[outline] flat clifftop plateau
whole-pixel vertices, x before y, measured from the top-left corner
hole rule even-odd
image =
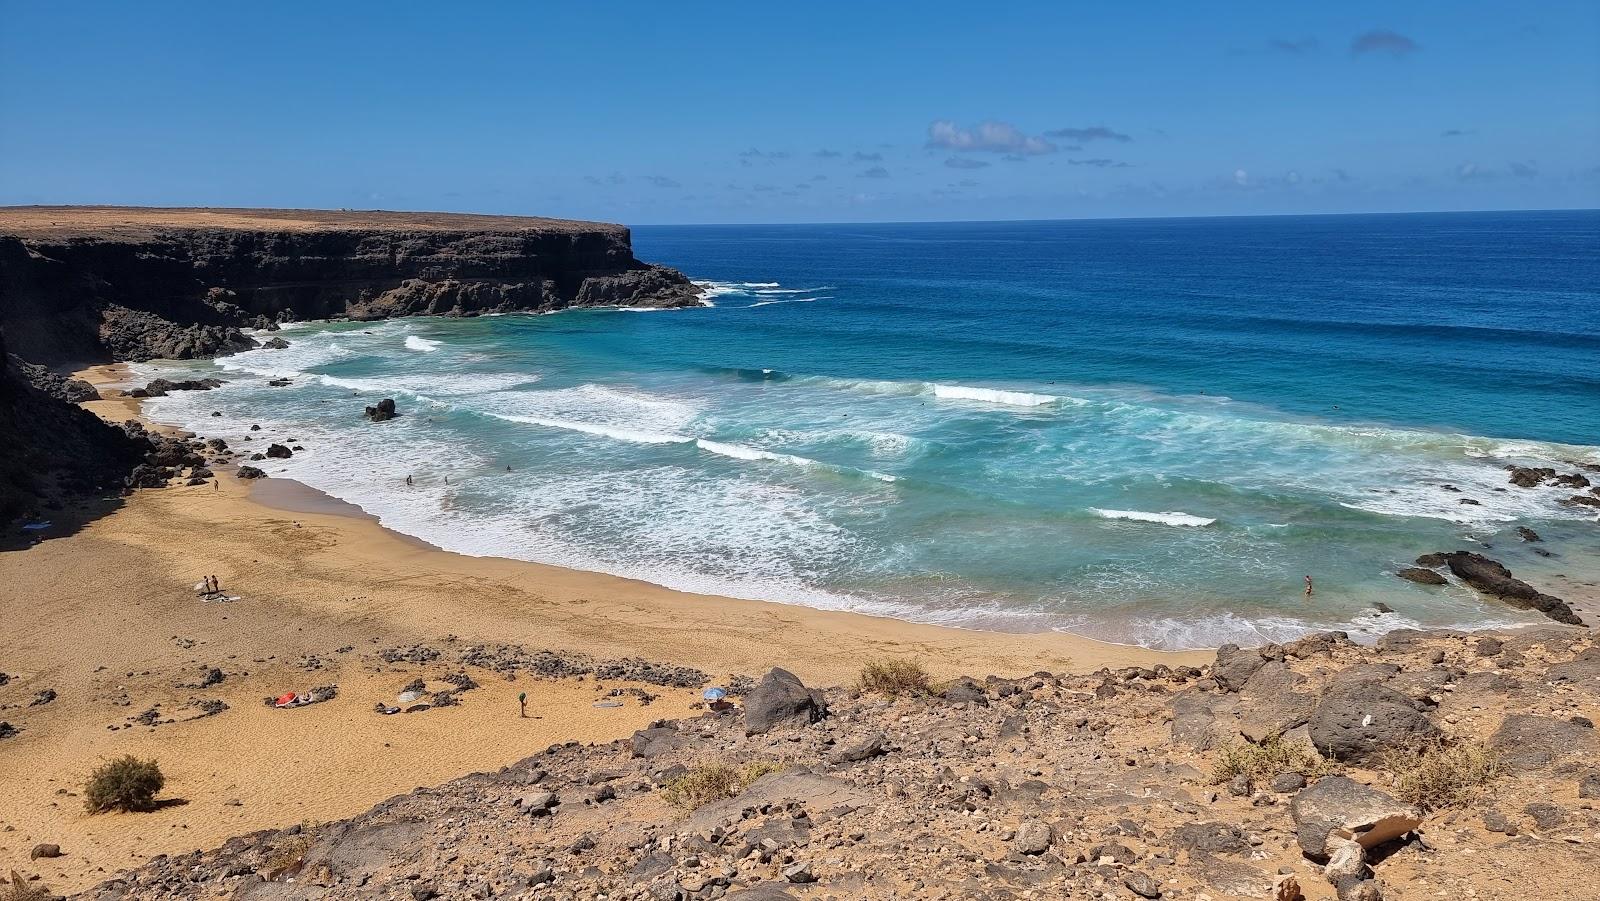
[[[17,357],[46,365],[222,355],[255,346],[242,330],[294,320],[340,318],[368,320],[417,315],[469,316],[493,312],[544,312],[585,305],[691,306],[700,303],[700,292],[682,273],[635,259],[628,230],[618,225],[535,218],[434,213],[90,207],[16,207],[0,209],[0,322]]]
[[[1600,645],[1583,633],[1553,629],[1494,636],[1396,630],[1370,648],[1332,632],[1258,649],[1221,648],[1209,668],[1155,666],[930,684],[913,662],[863,670],[863,688],[815,690],[782,669],[728,686],[743,706],[651,725],[624,742],[558,745],[506,768],[399,795],[347,820],[251,833],[209,851],[158,857],[83,894],[95,899],[252,898],[508,898],[773,901],[1044,898],[1379,901],[1385,898],[1589,899],[1599,838]],[[382,659],[417,663],[392,675],[395,686],[464,666],[473,679],[574,678],[551,653],[477,646],[444,650],[420,646],[384,652]]]
[[[176,229],[294,232],[366,230],[483,232],[536,231],[553,233],[616,232],[626,236],[626,228],[616,224],[534,217],[371,210],[323,210],[92,206],[0,206],[0,233],[31,238],[97,238],[140,239]]]

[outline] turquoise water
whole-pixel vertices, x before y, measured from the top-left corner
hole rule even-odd
[[[292,345],[179,368],[218,370],[227,387],[154,400],[152,414],[231,441],[296,438],[308,450],[266,467],[361,505],[391,527],[448,548],[624,574],[677,588],[1011,631],[1052,629],[1169,648],[1288,637],[1310,628],[1513,624],[1532,620],[1456,586],[1423,589],[1391,575],[1419,552],[1488,545],[1520,575],[1551,591],[1592,575],[1600,549],[1593,513],[1557,505],[1570,491],[1510,487],[1505,463],[1600,462],[1600,214],[1586,212],[1150,221],[636,229],[636,252],[710,284],[713,307],[679,311],[577,310],[554,315],[302,325],[283,332]],[[391,395],[406,415],[388,424],[366,424],[361,407]],[[1538,529],[1557,558],[1536,557],[1511,535],[1518,524]],[[1316,578],[1316,596],[1303,598],[1303,575]]]

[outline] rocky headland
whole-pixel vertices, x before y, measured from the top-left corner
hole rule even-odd
[[[245,329],[271,329],[284,321],[345,318],[367,320],[416,315],[459,316],[614,305],[674,307],[699,305],[702,292],[678,271],[637,261],[625,226],[527,217],[386,212],[68,207],[0,207],[0,333],[11,356],[0,352],[0,445],[8,449],[0,465],[0,523],[23,516],[48,517],[68,500],[112,491],[151,448],[129,441],[68,404],[94,398],[93,387],[57,375],[58,370],[95,363],[212,357],[257,346]]]
[[[92,898],[304,898],[800,899],[1041,898],[1176,899],[1586,898],[1600,846],[1600,736],[1600,645],[1580,631],[1546,630],[1499,637],[1399,631],[1366,648],[1335,632],[1259,649],[1222,648],[1210,667],[1162,666],[927,682],[912,663],[870,672],[859,685],[817,691],[781,669],[728,686],[741,704],[656,724],[610,744],[561,744],[506,768],[403,794],[351,819],[254,833],[207,851],[158,858],[86,892]],[[562,655],[505,648],[412,647],[384,656],[436,681],[448,670],[493,678],[573,679],[598,670],[566,667]],[[704,674],[632,663],[635,677],[697,686]]]

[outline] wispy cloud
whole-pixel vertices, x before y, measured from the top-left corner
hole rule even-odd
[[[1052,130],[1044,132],[1047,137],[1065,139],[1081,143],[1085,143],[1097,140],[1107,140],[1125,143],[1133,140],[1129,135],[1117,132],[1104,126],[1075,128],[1071,127]]]
[[[1513,176],[1521,178],[1532,178],[1538,176],[1538,170],[1532,163],[1514,162],[1509,163],[1509,171]]]
[[[874,179],[886,179],[890,177],[889,171],[885,168],[881,166],[874,166],[860,173],[859,177]]]
[[[1092,158],[1090,159],[1074,159],[1068,160],[1069,164],[1076,166],[1088,166],[1100,168],[1128,168],[1130,164],[1120,161],[1104,158]]]
[[[1275,51],[1296,55],[1300,55],[1318,50],[1321,44],[1315,37],[1303,37],[1296,39],[1273,38],[1268,41],[1268,48]]]
[[[838,151],[826,149],[820,149],[811,154],[815,157],[821,159],[831,159],[841,157],[842,153]]]
[[[1350,50],[1353,55],[1376,53],[1387,53],[1394,56],[1404,56],[1420,49],[1420,45],[1409,37],[1389,30],[1377,29],[1360,34],[1352,40]]]
[[[995,121],[986,121],[971,129],[963,128],[948,120],[937,120],[929,125],[927,147],[962,152],[989,152],[1030,156],[1056,152],[1056,146],[1043,138],[1025,134],[1011,124]]]
[[[876,152],[866,152],[858,151],[852,154],[852,160],[860,162],[877,162],[883,160],[883,154]]]
[[[643,177],[646,182],[658,188],[671,188],[675,189],[681,187],[681,183],[667,176],[655,175]]]
[[[991,165],[988,161],[964,157],[949,157],[944,161],[944,165],[951,168],[960,169],[978,169],[987,167]]]
[[[789,158],[790,154],[784,151],[763,151],[753,147],[739,153],[739,157],[750,159],[764,159],[779,160]]]
[[[1471,134],[1472,132],[1467,130],[1451,128],[1446,130],[1441,133],[1441,137],[1456,137],[1465,136]]]

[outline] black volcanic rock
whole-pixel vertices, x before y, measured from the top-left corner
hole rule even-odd
[[[0,320],[21,356],[34,363],[210,357],[257,346],[241,329],[271,327],[279,321],[346,317],[365,320],[414,315],[472,315],[598,305],[697,306],[702,292],[679,272],[635,260],[628,230],[618,225],[533,218],[431,214],[262,210],[158,210],[119,208],[12,208],[0,211]]]
[[[399,415],[393,399],[387,398],[381,400],[375,405],[366,406],[364,415],[373,422],[380,422],[392,419]]]
[[[1541,593],[1526,583],[1513,577],[1511,571],[1497,561],[1472,552],[1457,551],[1438,555],[1454,574],[1480,592],[1497,597],[1516,607],[1537,610],[1555,621],[1572,625],[1583,625],[1582,621],[1563,600]]]
[[[1447,580],[1441,575],[1433,570],[1419,567],[1410,567],[1399,570],[1396,574],[1399,578],[1419,584],[1430,585],[1440,585],[1447,584]]]
[[[7,334],[0,333],[0,525],[6,525],[21,517],[31,517],[76,498],[120,493],[124,476],[139,464],[149,447],[148,443],[104,422],[91,413],[34,386],[6,351]],[[9,537],[15,533],[7,527],[4,534]]]

